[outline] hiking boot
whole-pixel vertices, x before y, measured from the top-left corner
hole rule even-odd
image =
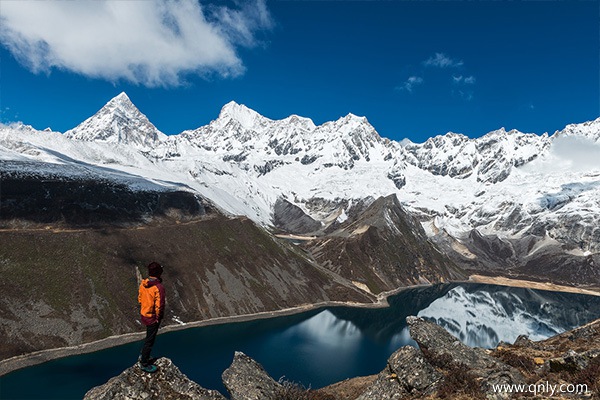
[[[157,371],[158,369],[158,367],[154,365],[150,364],[146,365],[140,365],[140,369],[145,372],[149,373],[153,373]]]

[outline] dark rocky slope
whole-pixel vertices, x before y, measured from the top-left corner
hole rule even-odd
[[[45,163],[0,163],[0,228],[19,228],[45,225],[75,227],[127,226],[149,222],[149,219],[167,218],[184,220],[202,216],[211,210],[211,204],[190,191],[165,188],[136,177],[120,173],[120,180],[115,180],[114,173],[108,167],[106,176],[89,170],[84,166],[79,168],[59,166]],[[133,189],[141,184],[144,189]],[[24,169],[30,172],[24,173],[18,169]]]
[[[468,347],[437,325],[417,317],[407,317],[411,334],[420,348],[402,347],[391,355],[385,367],[378,375],[351,379],[317,390],[307,390],[296,384],[284,381],[275,382],[258,363],[242,353],[236,351],[231,366],[221,375],[231,400],[355,400],[446,399],[507,399],[521,397],[493,390],[493,385],[511,384],[534,385],[569,383],[575,385],[588,385],[586,394],[575,396],[555,393],[551,398],[600,398],[600,320],[541,342],[531,342],[525,337],[519,338],[514,345],[502,344],[492,351]],[[161,370],[155,375],[145,374],[135,365],[101,386],[91,389],[85,396],[85,400],[102,400],[112,398],[147,399],[170,398],[176,387],[181,399],[226,399],[222,395],[202,388],[190,381],[167,359],[160,359],[157,364]],[[539,398],[550,398],[550,394],[538,389]]]
[[[373,298],[342,278],[315,264],[303,253],[287,242],[276,239],[247,219],[232,219],[214,214],[197,221],[130,228],[23,230],[0,231],[0,266],[3,278],[0,282],[0,290],[3,294],[0,304],[0,335],[7,339],[0,352],[2,358],[43,349],[73,345],[103,338],[112,335],[138,331],[137,291],[140,277],[146,274],[145,264],[156,259],[165,266],[164,283],[168,295],[166,324],[172,324],[179,320],[184,322],[282,309],[331,300],[372,302]]]
[[[372,293],[378,293],[399,287],[425,283],[442,282],[466,278],[465,273],[446,257],[437,251],[429,241],[419,222],[404,211],[395,194],[376,200],[360,213],[341,224],[334,230],[306,243],[306,247],[320,264],[336,273],[367,286]]]
[[[7,340],[0,350],[0,359],[44,349],[75,345],[119,334],[140,331],[137,303],[137,288],[149,262],[156,260],[165,265],[164,283],[168,294],[166,324],[277,310],[325,301],[347,301],[372,302],[374,297],[358,289],[347,280],[314,263],[310,256],[286,241],[278,239],[246,218],[232,218],[222,215],[205,200],[185,191],[169,191],[135,190],[108,180],[91,179],[80,171],[74,171],[71,177],[59,176],[46,171],[44,175],[3,175],[0,190],[0,268],[3,278],[0,282],[0,335]]]

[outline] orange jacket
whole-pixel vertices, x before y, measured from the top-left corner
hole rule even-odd
[[[161,321],[164,315],[165,303],[165,290],[160,280],[155,278],[149,278],[143,280],[139,288],[138,301],[141,307],[141,320],[144,325],[151,325]]]

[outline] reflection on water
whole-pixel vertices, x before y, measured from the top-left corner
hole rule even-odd
[[[600,313],[597,297],[572,294],[538,291],[522,288],[506,288],[498,286],[474,286],[462,287],[454,288],[419,312],[418,315],[436,322],[469,346],[489,348],[494,348],[501,340],[512,344],[520,334],[527,334],[531,340],[542,340],[581,325],[598,317]]]
[[[536,291],[476,284],[461,285],[447,284],[405,290],[389,299],[390,307],[379,309],[336,307],[283,317],[191,329],[159,335],[155,348],[159,353],[154,355],[169,357],[191,379],[205,387],[226,393],[221,381],[221,374],[231,363],[234,351],[243,351],[263,365],[268,373],[276,379],[282,377],[315,388],[321,387],[350,377],[376,374],[384,368],[387,358],[400,347],[415,344],[410,337],[405,321],[406,316],[419,314],[436,320],[456,335],[471,343],[492,345],[499,340],[506,340],[508,333],[524,333],[539,337],[573,327],[600,316],[600,297]],[[136,361],[140,343],[133,343],[89,354],[74,356],[17,371],[0,378],[0,398],[60,399],[81,398],[89,388],[105,383],[110,378],[117,375]],[[520,318],[521,323],[509,325]]]

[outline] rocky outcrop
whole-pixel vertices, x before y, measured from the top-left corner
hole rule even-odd
[[[406,346],[395,352],[388,360],[387,365],[374,382],[356,400],[396,400],[408,398],[440,398],[463,396],[475,398],[501,399],[506,397],[493,392],[491,384],[516,384],[526,382],[518,370],[491,356],[481,349],[468,347],[438,325],[418,317],[407,317],[411,336],[418,344],[420,348]]]
[[[110,379],[106,384],[93,388],[86,393],[84,400],[104,400],[123,399],[132,400],[136,399],[157,400],[225,400],[225,397],[215,390],[207,390],[189,379],[167,358],[161,358],[156,363],[158,370],[155,374],[144,373],[137,365],[129,368],[116,377]]]
[[[281,389],[281,385],[271,378],[261,365],[251,358],[241,352],[235,352],[233,361],[230,367],[223,372],[222,376],[222,380],[230,395],[231,400],[278,400],[278,393]]]
[[[273,207],[273,223],[275,227],[289,233],[302,234],[315,231],[321,228],[321,223],[315,220],[303,212],[301,208],[282,198],[278,198]]]
[[[526,377],[528,383],[541,383],[551,385],[571,384],[577,389],[582,391],[577,398],[600,398],[600,319],[577,328],[541,341],[531,341],[525,336],[521,336],[512,344],[502,342],[492,351],[491,355],[508,363],[520,369]]]
[[[376,381],[362,394],[356,400],[372,400],[376,399],[387,400],[398,399],[411,396],[416,393],[424,395],[429,395],[434,392],[443,375],[439,372],[424,358],[423,353],[413,347],[405,346],[394,353],[388,360],[387,366],[377,377]]]

